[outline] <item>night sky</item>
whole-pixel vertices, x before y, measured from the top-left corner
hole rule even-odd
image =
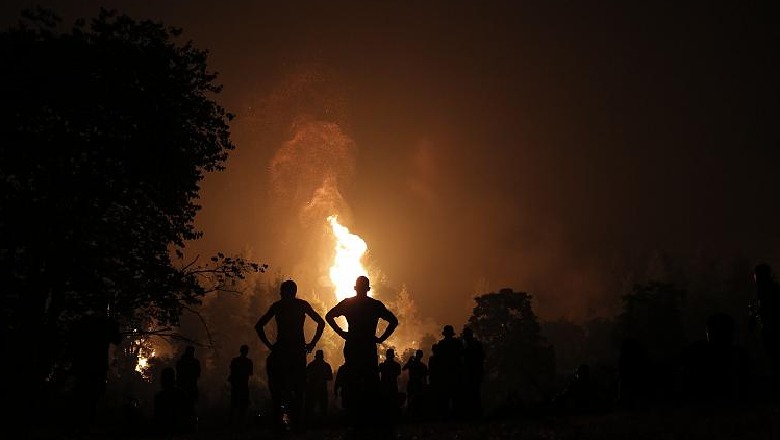
[[[40,3],[61,13],[68,24],[78,17],[94,17],[101,6],[183,28],[185,38],[210,51],[209,65],[225,88],[218,101],[237,116],[231,127],[236,148],[222,173],[211,175],[204,181],[198,225],[206,235],[190,252],[251,251],[253,257],[299,282],[301,293],[326,289],[317,275],[324,260],[320,237],[326,224],[313,197],[329,181],[326,205],[338,210],[346,225],[368,242],[371,264],[380,267],[390,286],[406,285],[423,314],[441,322],[464,322],[474,295],[509,287],[535,294],[542,317],[567,316],[578,320],[608,310],[617,280],[627,273],[642,274],[653,254],[663,251],[686,256],[700,254],[780,263],[780,211],[778,199],[780,157],[777,14],[743,2],[644,2],[485,2],[468,1],[317,2],[109,1],[7,2],[0,6],[3,27],[15,22],[22,7]]]

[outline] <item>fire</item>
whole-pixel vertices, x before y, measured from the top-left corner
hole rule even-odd
[[[334,259],[329,272],[331,280],[334,286],[336,299],[340,301],[348,297],[354,296],[354,286],[355,280],[358,276],[363,275],[368,276],[368,272],[360,261],[368,249],[366,242],[357,235],[350,233],[349,229],[338,222],[336,215],[331,215],[326,219],[330,224],[336,242]]]
[[[148,372],[150,366],[149,362],[155,355],[155,349],[142,339],[139,339],[135,342],[137,350],[137,362],[135,369],[146,381],[150,380],[149,371]]]

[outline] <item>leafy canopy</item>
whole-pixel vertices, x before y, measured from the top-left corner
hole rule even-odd
[[[39,10],[26,13],[20,24],[0,34],[0,49],[4,67],[0,71],[0,124],[3,141],[0,150],[0,257],[4,328],[13,330],[109,308],[115,316],[130,319],[141,313],[162,323],[176,323],[183,306],[194,303],[206,292],[248,271],[264,271],[265,266],[220,255],[206,266],[178,267],[175,262],[186,242],[202,236],[194,227],[199,187],[205,173],[223,169],[229,151],[233,149],[228,124],[232,116],[213,99],[222,89],[206,66],[207,52],[180,40],[181,30],[103,10],[91,22],[80,21],[68,30],[61,30],[60,21],[51,11]],[[203,276],[212,277],[204,287]]]

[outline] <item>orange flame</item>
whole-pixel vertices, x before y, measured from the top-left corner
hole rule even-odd
[[[361,261],[368,249],[366,242],[357,235],[351,233],[348,228],[339,223],[336,215],[331,215],[326,219],[330,224],[333,235],[336,241],[334,259],[329,271],[330,277],[334,287],[334,292],[338,302],[354,295],[354,284],[357,277],[361,275],[368,276],[368,272]]]

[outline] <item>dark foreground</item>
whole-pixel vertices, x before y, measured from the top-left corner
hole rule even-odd
[[[239,432],[228,428],[204,428],[195,434],[173,437],[146,435],[131,436],[107,427],[82,436],[65,436],[43,431],[29,433],[22,438],[37,439],[62,439],[79,438],[95,440],[112,439],[142,440],[163,439],[262,439],[284,438],[292,440],[327,439],[349,440],[355,438],[378,439],[387,438],[417,440],[428,439],[486,440],[495,439],[653,439],[705,439],[709,440],[730,439],[780,439],[780,405],[766,405],[758,407],[733,409],[676,409],[617,412],[601,415],[577,416],[519,417],[477,422],[454,422],[398,423],[391,435],[381,432],[368,432],[360,437],[341,427],[332,426],[305,430],[300,432],[276,433],[266,428],[254,426]]]

